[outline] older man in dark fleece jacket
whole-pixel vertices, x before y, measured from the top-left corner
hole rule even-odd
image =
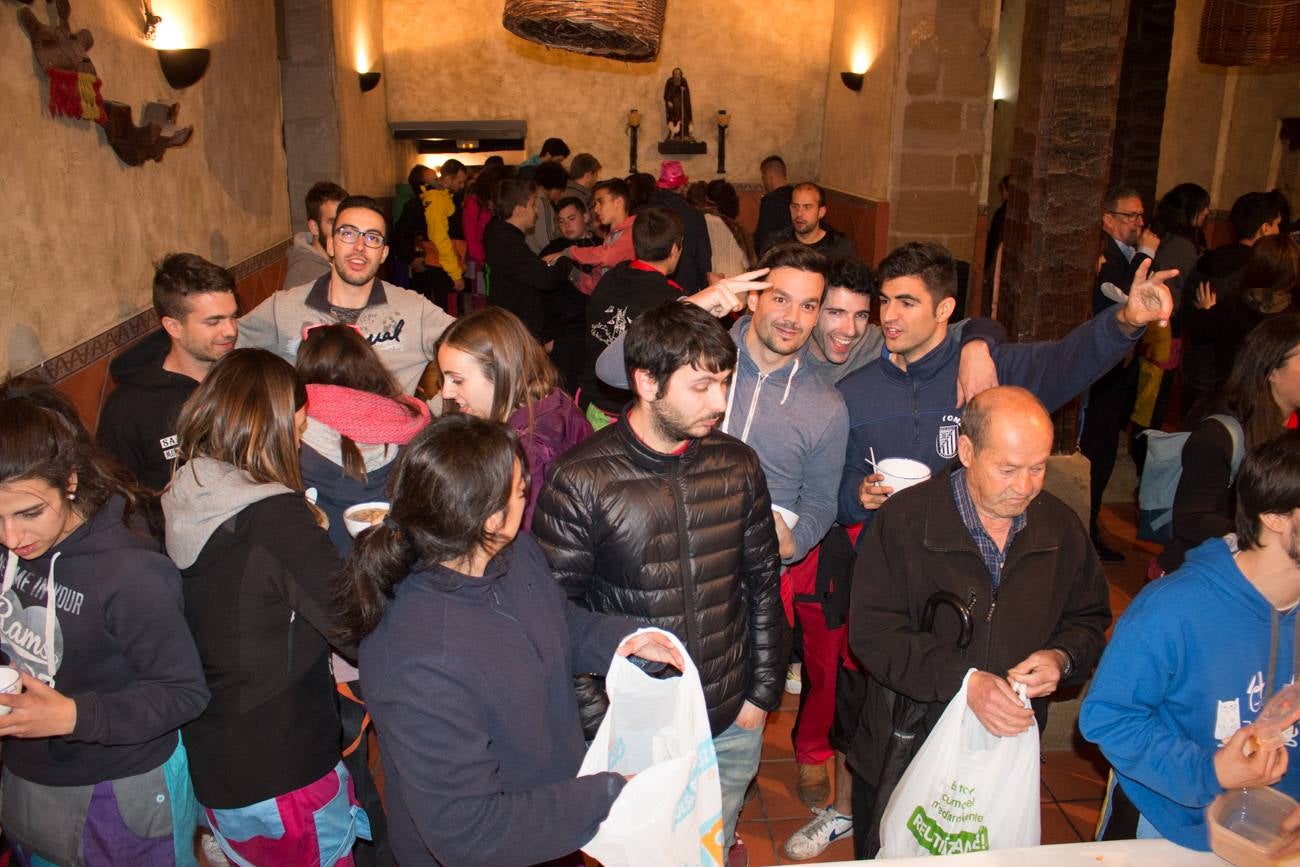
[[[972,711],[993,735],[1013,736],[1035,724],[1035,711],[1045,723],[1046,699],[1061,683],[1082,682],[1098,660],[1111,617],[1104,573],[1083,526],[1069,506],[1041,489],[1054,435],[1047,409],[1029,392],[1017,387],[998,387],[979,394],[966,408],[957,447],[962,467],[890,496],[864,534],[854,574],[850,621],[850,645],[869,673],[866,697],[848,760],[854,774],[855,854],[866,858],[875,791],[891,729],[892,709],[898,694],[927,705],[918,747],[973,667],[966,698]],[[974,625],[967,646],[959,647],[962,620],[951,608],[940,606],[929,630],[920,623],[927,602],[943,591],[958,597]],[[1012,685],[1025,684],[1035,709],[1023,707]]]

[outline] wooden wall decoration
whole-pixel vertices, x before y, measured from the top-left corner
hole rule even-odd
[[[18,10],[18,22],[30,39],[36,60],[49,78],[51,115],[91,121],[103,127],[108,142],[120,159],[128,165],[139,166],[149,160],[160,161],[167,149],[184,145],[192,136],[193,126],[176,127],[179,105],[174,103],[148,102],[141,113],[141,124],[132,121],[132,108],[126,104],[103,100],[101,83],[89,52],[94,43],[93,35],[86,28],[73,32],[70,25],[70,0],[53,0],[46,4],[53,7],[56,24],[42,23],[30,8]],[[34,0],[18,0],[29,7]]]

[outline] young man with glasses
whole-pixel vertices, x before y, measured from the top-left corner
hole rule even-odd
[[[1104,543],[1100,535],[1099,514],[1103,495],[1115,465],[1120,432],[1126,427],[1136,396],[1138,366],[1130,360],[1121,362],[1093,384],[1089,392],[1080,439],[1080,449],[1090,462],[1091,509],[1089,531],[1102,563],[1119,563],[1125,557]],[[1130,187],[1118,187],[1108,191],[1103,207],[1102,224],[1104,235],[1102,259],[1095,284],[1092,301],[1094,316],[1118,301],[1102,292],[1106,283],[1126,290],[1141,264],[1152,259],[1159,245],[1159,238],[1147,227],[1145,209],[1140,194]]]
[[[413,393],[427,364],[436,358],[436,342],[453,318],[419,294],[378,279],[378,270],[388,255],[386,219],[377,201],[367,196],[351,196],[340,202],[328,248],[333,265],[332,271],[310,284],[277,292],[240,320],[239,345],[269,349],[293,363],[305,328],[341,322],[355,325],[365,336],[404,391]]]

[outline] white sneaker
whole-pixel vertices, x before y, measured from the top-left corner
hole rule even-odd
[[[796,860],[806,860],[820,855],[832,842],[852,834],[853,828],[852,818],[838,813],[833,806],[820,811],[815,811],[816,817],[793,834],[785,843],[783,849],[785,855]]]
[[[200,845],[208,864],[214,867],[224,867],[231,863],[213,834],[205,830],[200,832]]]
[[[796,695],[802,693],[802,684],[801,675],[802,663],[791,663],[788,667],[786,675],[785,686],[785,692]]]

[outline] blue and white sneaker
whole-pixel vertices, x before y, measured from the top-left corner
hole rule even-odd
[[[851,835],[853,831],[852,818],[839,813],[831,806],[819,811],[814,811],[815,818],[797,831],[784,843],[783,851],[787,857],[797,860],[811,859],[819,855],[833,842]]]

